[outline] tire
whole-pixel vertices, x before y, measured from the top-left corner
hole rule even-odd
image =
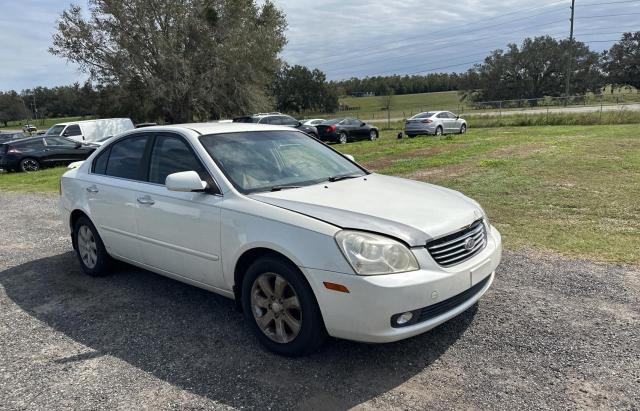
[[[253,332],[263,346],[276,354],[293,357],[308,354],[317,350],[326,339],[327,335],[317,302],[311,288],[297,268],[285,260],[274,256],[267,256],[257,260],[250,266],[245,274],[242,285],[242,305],[245,318]],[[285,302],[289,300],[289,308]],[[280,285],[276,288],[276,281]],[[260,322],[260,318],[267,319]]]
[[[344,132],[340,132],[338,136],[338,142],[341,144],[346,144],[348,141],[348,137],[346,133]]]
[[[466,124],[462,124],[461,128],[460,129],[460,134],[465,134],[467,129],[467,128]]]
[[[435,135],[438,136],[442,136],[443,134],[443,130],[442,126],[438,126],[436,129]]]
[[[24,172],[28,172],[39,171],[40,169],[40,164],[36,159],[32,158],[24,158],[20,161],[19,165],[19,169]]]
[[[374,129],[371,129],[369,133],[369,139],[370,141],[374,141],[378,139],[378,131]]]
[[[83,216],[78,219],[74,226],[72,238],[74,248],[82,269],[85,274],[96,277],[104,276],[110,274],[110,270],[113,262],[112,258],[109,256],[99,235],[95,227],[87,217]]]

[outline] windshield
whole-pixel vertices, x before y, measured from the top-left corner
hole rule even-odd
[[[45,134],[47,136],[60,136],[65,127],[64,125],[55,125],[50,128],[49,128]]]
[[[200,141],[208,152],[237,190],[245,194],[256,192],[277,190],[315,184],[331,180],[337,181],[336,177],[367,175],[366,171],[348,160],[329,147],[300,132],[294,131],[256,131],[248,132],[207,135],[200,137]]]

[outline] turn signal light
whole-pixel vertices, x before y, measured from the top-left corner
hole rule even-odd
[[[340,292],[346,293],[350,293],[350,291],[343,285],[335,283],[329,282],[323,282],[324,285],[327,289]]]

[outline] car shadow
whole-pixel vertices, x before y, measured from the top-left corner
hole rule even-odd
[[[28,262],[0,272],[0,282],[10,299],[25,311],[53,329],[90,348],[89,352],[51,360],[68,365],[92,360],[106,355],[116,357],[160,379],[201,396],[238,408],[347,409],[392,390],[428,367],[459,339],[470,324],[477,310],[476,306],[432,331],[411,339],[389,344],[374,345],[331,339],[314,355],[296,359],[280,357],[264,350],[250,333],[233,301],[209,292],[124,264],[117,267],[111,276],[100,278],[88,277],[81,272],[73,253],[69,252]]]

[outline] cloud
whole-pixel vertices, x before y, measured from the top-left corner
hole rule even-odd
[[[331,80],[354,76],[400,74],[429,71],[462,71],[494,49],[501,48],[512,42],[520,43],[525,37],[548,34],[560,38],[568,36],[569,0],[461,0],[455,1],[435,0],[275,0],[275,4],[287,15],[289,41],[281,56],[291,64],[300,64],[322,69]],[[2,60],[0,67],[0,90],[30,88],[38,85],[53,86],[85,81],[86,75],[78,71],[76,66],[48,53],[56,20],[63,10],[69,7],[70,0],[28,0],[20,2],[5,2],[0,20],[0,53]],[[620,37],[620,32],[636,30],[640,11],[640,2],[583,6],[577,1],[575,30],[578,40],[596,42],[588,44],[594,51],[610,47],[612,41]],[[591,4],[599,2],[607,4],[607,0],[591,0]],[[86,0],[81,0],[80,4],[86,9]]]

